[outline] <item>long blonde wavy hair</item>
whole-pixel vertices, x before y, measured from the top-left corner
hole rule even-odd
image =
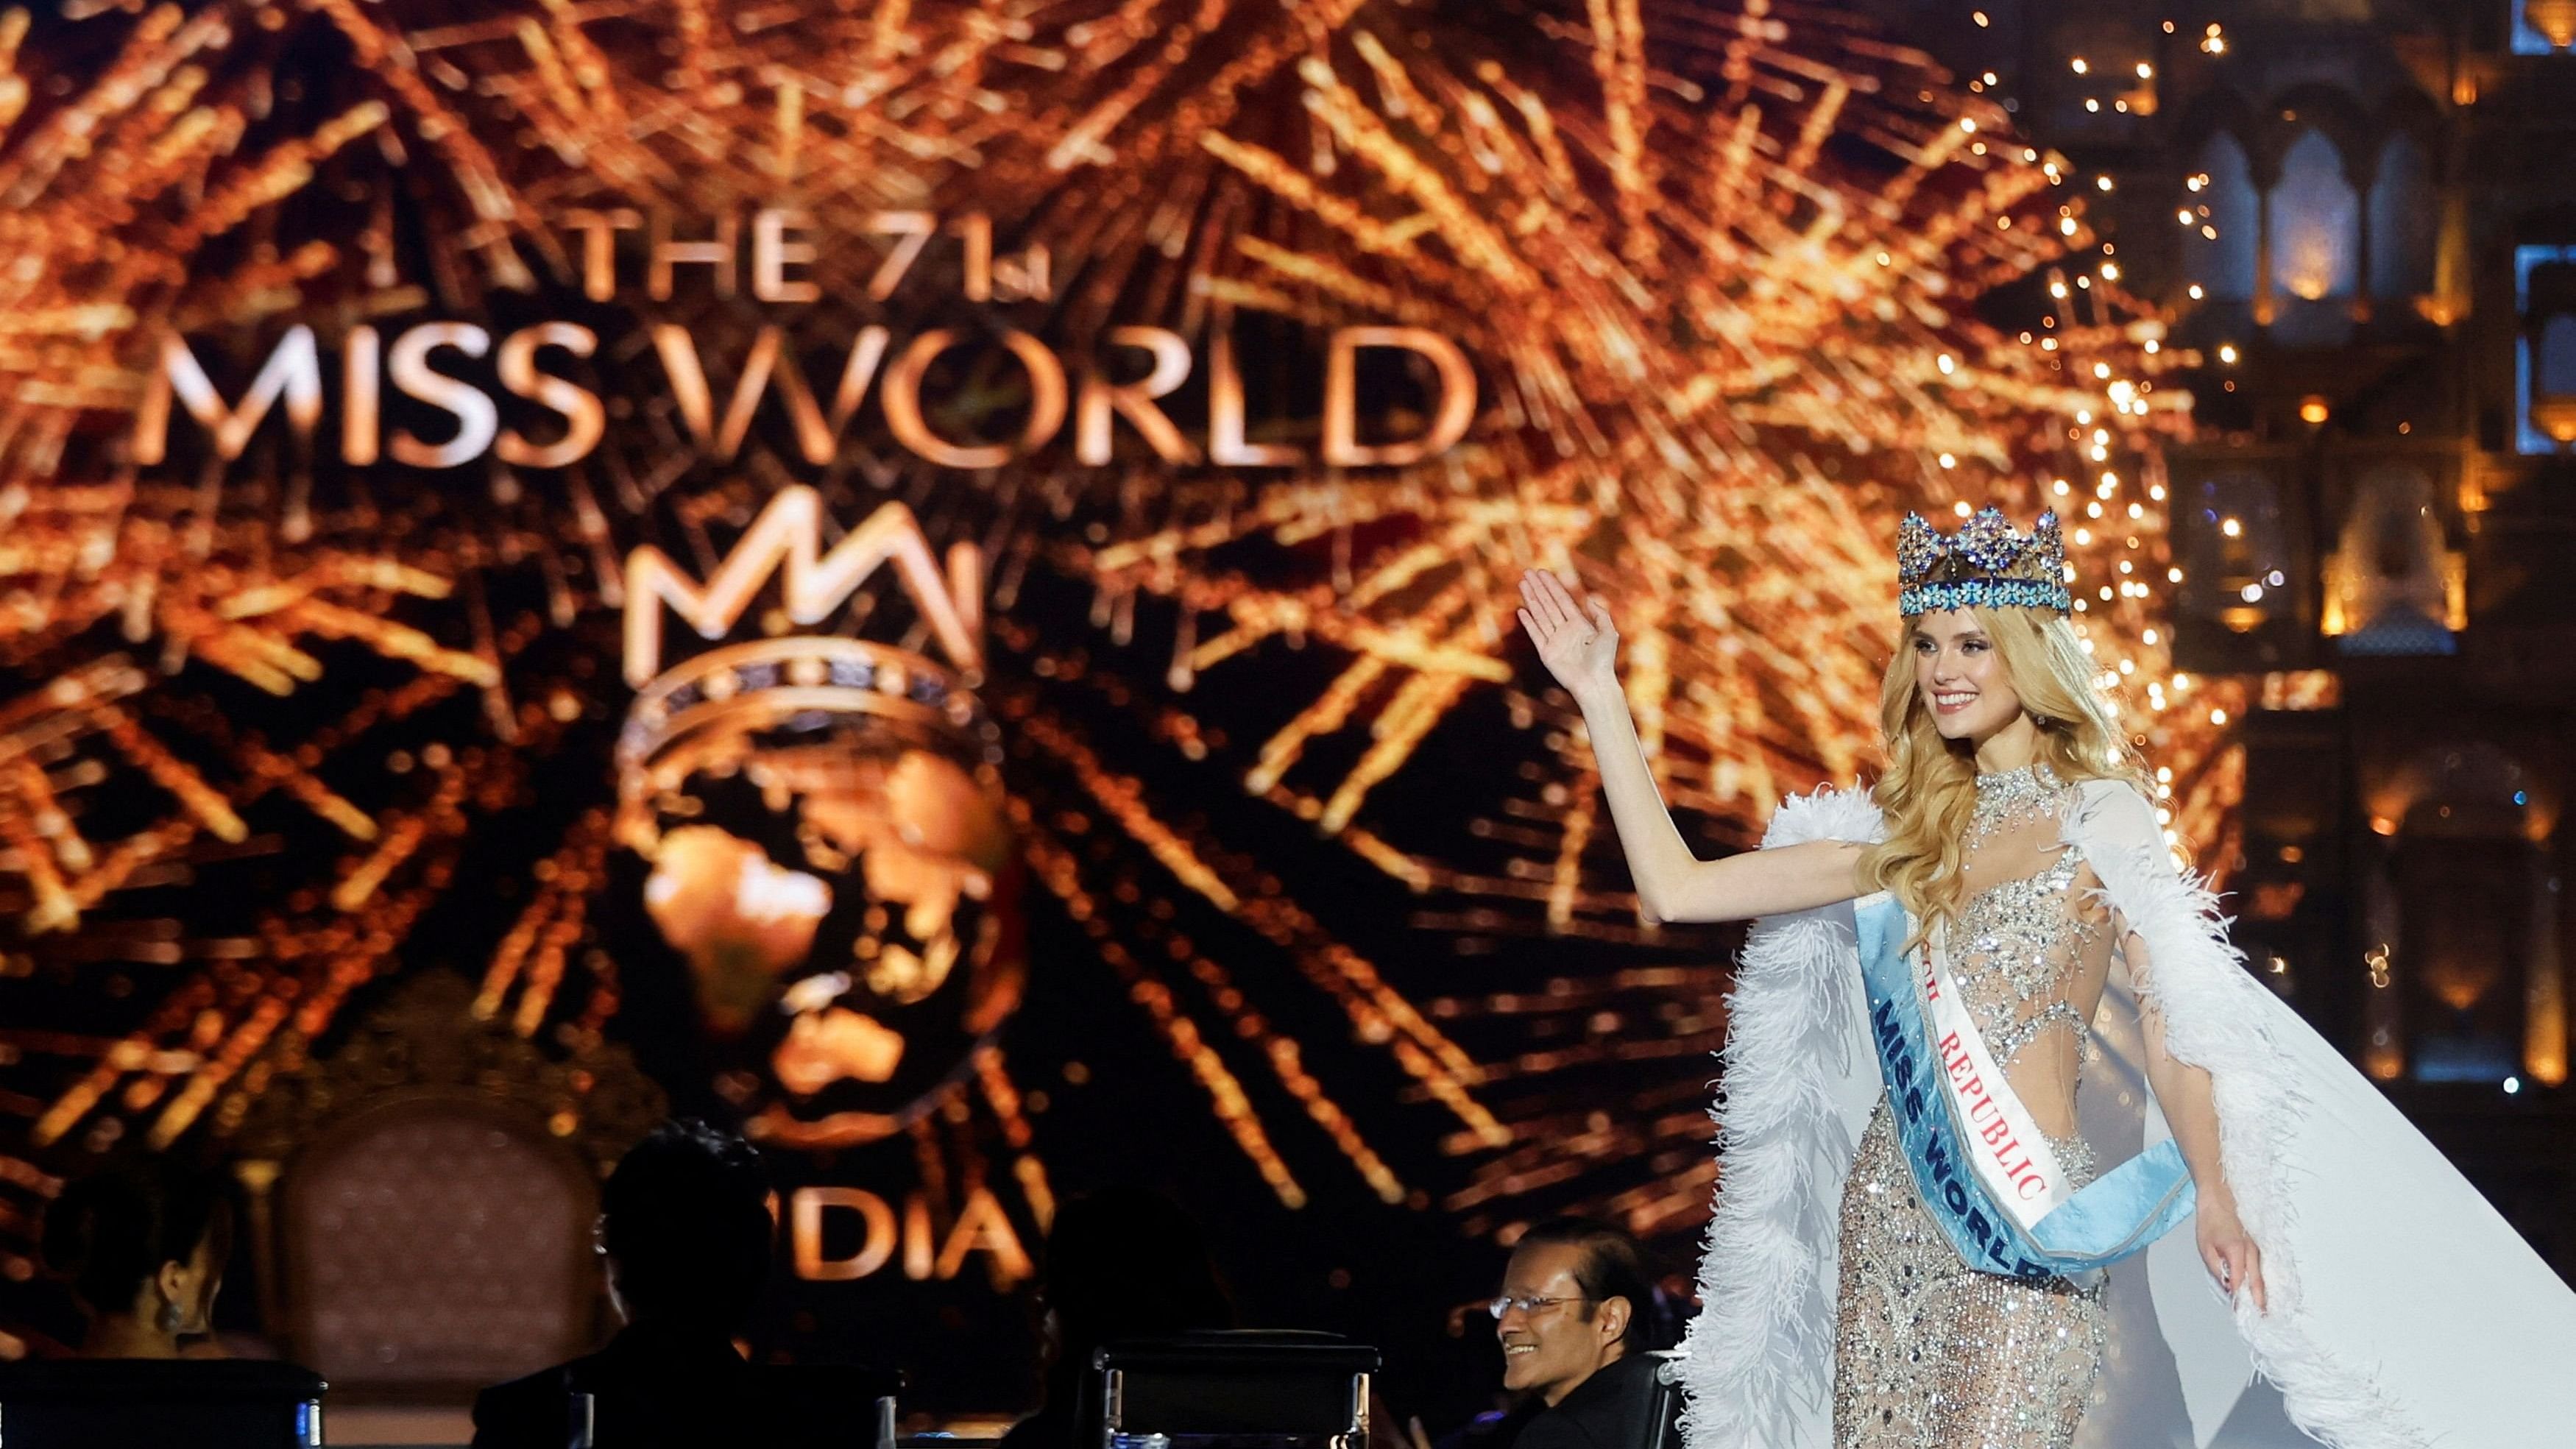
[[[1882,680],[1881,721],[1889,762],[1872,793],[1884,815],[1885,837],[1863,854],[1858,871],[1872,887],[1891,891],[1925,931],[1962,905],[1966,839],[1976,800],[1973,743],[1941,737],[1917,684],[1915,646],[1919,625],[1909,619]],[[2066,783],[2106,777],[2130,780],[2155,799],[2148,773],[2093,682],[2095,665],[2064,616],[2037,608],[1978,606],[1970,610],[1995,649],[2021,707],[2039,726],[2034,755]]]

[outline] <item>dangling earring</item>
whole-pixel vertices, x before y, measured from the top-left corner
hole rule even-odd
[[[185,1323],[185,1315],[179,1303],[166,1300],[158,1316],[159,1325],[163,1331],[175,1336],[181,1331]]]

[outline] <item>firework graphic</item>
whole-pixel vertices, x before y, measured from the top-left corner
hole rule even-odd
[[[1555,566],[1609,597],[1628,643],[1627,686],[1668,797],[1712,850],[1748,845],[1782,795],[1870,770],[1898,513],[1985,504],[2066,517],[2083,630],[2136,731],[2169,767],[2174,838],[2224,846],[2239,767],[2225,731],[2233,687],[2172,672],[2160,443],[2189,425],[2157,311],[2127,291],[2065,168],[1922,55],[1812,8],[1688,0],[623,4],[307,3],[15,12],[0,31],[0,376],[0,891],[20,927],[0,947],[0,1273],[27,1279],[43,1196],[81,1154],[235,1132],[379,985],[435,962],[473,980],[472,1015],[566,1062],[553,1121],[578,1131],[593,1064],[663,1007],[728,1043],[712,1089],[783,1149],[901,1148],[945,1231],[992,1201],[1035,1226],[1053,1203],[1039,1065],[1017,1054],[1023,1000],[1048,969],[1093,978],[1169,1049],[1198,1105],[1282,1208],[1376,1200],[1484,1235],[1576,1203],[1670,1234],[1706,1215],[1705,1055],[1723,1036],[1721,938],[1638,923],[1575,713],[1515,649],[1516,575]],[[758,598],[630,684],[618,666],[639,549],[691,584],[714,579],[784,496],[807,500],[829,548],[894,504],[927,558],[974,560],[966,657],[919,594],[875,581],[818,621]],[[847,696],[681,739],[660,725],[749,682]],[[1037,961],[1024,937],[1052,919],[1084,959]],[[358,399],[359,358],[411,394]],[[663,772],[618,768],[641,723]],[[441,381],[484,405],[426,409]]]

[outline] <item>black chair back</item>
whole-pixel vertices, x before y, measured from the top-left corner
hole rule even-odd
[[[568,1449],[692,1449],[736,1445],[773,1449],[889,1449],[902,1375],[896,1371],[839,1365],[753,1364],[713,1385],[657,1384],[651,1394],[636,1393],[631,1386],[590,1384],[568,1373],[564,1385]]]
[[[1649,1439],[1637,1449],[1681,1449],[1680,1416],[1684,1403],[1678,1376],[1682,1356],[1679,1350],[1650,1351],[1649,1356],[1658,1360],[1656,1372],[1649,1376],[1644,1391],[1647,1401],[1643,1423],[1653,1426]]]
[[[268,1360],[28,1360],[0,1365],[0,1441],[10,1449],[216,1449],[312,1449],[322,1443],[323,1378],[306,1368]]]
[[[831,1365],[755,1364],[751,1381],[767,1427],[761,1444],[779,1449],[862,1449],[871,1444],[888,1449],[895,1418],[893,1408],[904,1381],[899,1371]],[[618,1449],[615,1445],[602,1443],[596,1449]]]
[[[1110,1449],[1119,1436],[1208,1441],[1258,1439],[1275,1446],[1292,1439],[1353,1446],[1366,1441],[1370,1383],[1381,1362],[1377,1350],[1327,1334],[1272,1331],[1222,1331],[1112,1344],[1097,1350],[1092,1361],[1099,1408],[1093,1445]]]

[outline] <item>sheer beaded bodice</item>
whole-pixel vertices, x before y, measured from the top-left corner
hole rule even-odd
[[[2037,874],[1999,882],[1970,899],[1960,913],[1951,956],[1972,1015],[1997,1060],[2009,1063],[2047,1028],[2062,1026],[2075,1032],[2080,1042],[2089,1035],[2089,1021],[2078,1014],[2068,996],[2082,950],[2096,930],[2069,911],[2067,895],[2082,863],[2070,852]]]
[[[2062,819],[2079,794],[2042,764],[1978,776],[1978,806],[1970,828],[1964,874],[1969,891],[1956,916],[1937,928],[1971,1018],[2015,1088],[2041,1122],[2073,1178],[2089,1181],[2092,1156],[2073,1132],[2075,1086],[2108,966],[2109,939],[2099,912],[2083,898],[2091,878],[2078,854],[2060,843]]]

